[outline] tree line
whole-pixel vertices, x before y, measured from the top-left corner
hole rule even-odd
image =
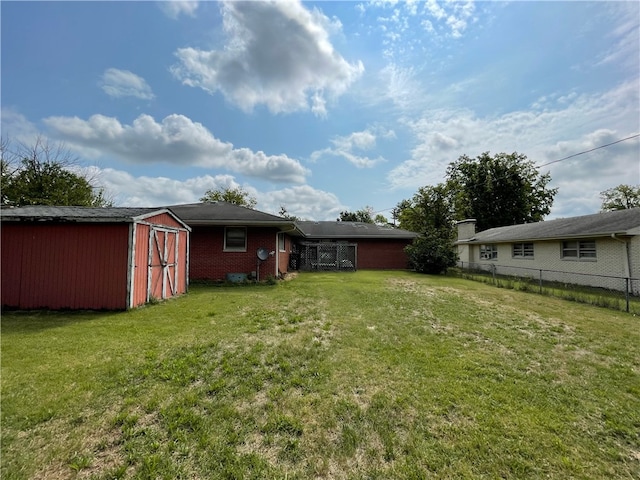
[[[500,153],[493,155],[486,151],[474,159],[462,154],[457,161],[450,163],[446,171],[445,181],[437,185],[421,187],[411,198],[400,201],[392,211],[393,226],[422,234],[406,249],[412,268],[423,273],[442,273],[457,263],[457,255],[454,243],[456,236],[455,222],[466,219],[475,219],[478,232],[497,227],[542,221],[550,212],[558,188],[550,188],[551,177],[549,172],[541,174],[531,160],[521,153]],[[640,207],[640,186],[620,185],[600,193],[602,211]],[[341,212],[339,220],[354,220],[375,223],[368,208],[354,212]]]

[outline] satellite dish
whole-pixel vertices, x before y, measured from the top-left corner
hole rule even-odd
[[[264,261],[268,259],[270,254],[269,250],[263,247],[262,247],[257,250],[257,256],[259,260]]]

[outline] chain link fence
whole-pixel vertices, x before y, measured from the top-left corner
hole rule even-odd
[[[579,302],[625,311],[635,315],[640,313],[640,278],[623,277],[606,275],[585,274],[561,271],[483,263],[460,262],[458,268],[451,269],[449,273],[465,278],[492,284],[504,288],[511,288],[524,291],[529,291]]]

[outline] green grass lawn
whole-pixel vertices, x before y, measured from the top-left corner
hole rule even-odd
[[[362,272],[352,273],[308,273],[274,286],[193,287],[188,296],[122,313],[4,313],[2,317],[2,440],[1,475],[3,479],[116,478],[161,479],[365,479],[477,478],[640,479],[640,317],[623,313],[444,276],[433,277],[404,272]]]

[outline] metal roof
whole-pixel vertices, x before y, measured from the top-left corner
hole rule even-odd
[[[119,222],[129,223],[163,213],[172,213],[164,208],[95,207],[63,206],[33,206],[11,207],[2,206],[0,210],[0,220],[16,222],[25,221],[55,221],[78,222],[106,222],[110,223]]]
[[[558,219],[533,223],[493,228],[477,233],[470,239],[459,239],[457,243],[495,243],[534,240],[553,240],[560,239],[609,236],[613,234],[627,236],[640,235],[640,208],[625,209],[582,216]]]
[[[297,221],[296,224],[305,237],[316,239],[336,239],[340,238],[344,239],[367,238],[402,239],[412,239],[420,236],[417,233],[395,228],[360,222],[334,221]]]

